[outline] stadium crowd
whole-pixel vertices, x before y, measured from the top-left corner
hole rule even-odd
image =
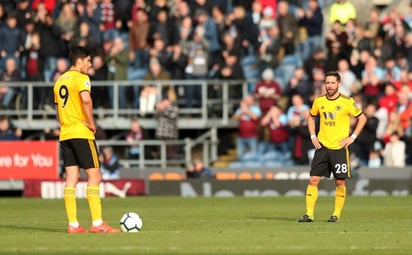
[[[366,23],[357,22],[357,14],[352,2],[345,0],[328,1],[316,0],[176,0],[172,1],[160,0],[8,0],[0,2],[0,81],[53,81],[68,68],[67,55],[69,47],[82,46],[92,49],[94,54],[90,76],[92,81],[129,80],[196,80],[213,79],[254,81],[249,88],[250,95],[245,97],[234,115],[253,106],[253,117],[239,120],[238,150],[243,151],[248,146],[249,153],[240,154],[236,164],[251,166],[276,166],[309,163],[311,146],[305,117],[314,98],[322,93],[323,73],[337,69],[342,76],[341,92],[356,99],[368,118],[368,124],[353,146],[353,162],[374,167],[383,165],[397,167],[412,163],[412,121],[412,4],[409,13],[403,14],[394,6],[383,17],[379,9],[371,9]],[[185,107],[199,107],[201,100],[200,86],[185,86],[182,91],[166,86],[160,91],[150,84],[119,91],[120,108],[139,108],[144,113],[154,112],[157,102],[164,97],[173,102],[182,98]],[[13,98],[19,93],[24,96],[25,90],[2,85],[0,89],[0,109],[13,108]],[[113,96],[111,88],[99,87],[91,91],[97,107],[110,108]],[[50,87],[35,91],[35,109],[51,108],[53,100]],[[324,19],[322,5],[328,3],[328,20]],[[254,127],[253,132],[241,130],[245,127]],[[235,91],[238,96],[242,91]]]

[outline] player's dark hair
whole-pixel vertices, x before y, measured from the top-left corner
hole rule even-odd
[[[340,82],[341,78],[340,74],[338,73],[340,72],[334,71],[330,71],[326,73],[325,76],[325,80],[328,76],[332,76],[336,78],[337,82]]]
[[[70,64],[73,66],[76,64],[77,59],[83,59],[87,57],[92,55],[91,51],[89,49],[82,47],[75,47],[70,50],[69,57]]]

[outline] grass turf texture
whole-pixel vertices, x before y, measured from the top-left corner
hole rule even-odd
[[[315,213],[315,223],[298,223],[297,219],[304,214],[304,197],[274,197],[252,198],[243,197],[225,198],[136,197],[124,199],[108,198],[102,200],[105,219],[112,225],[118,227],[120,218],[125,212],[136,211],[143,220],[142,232],[136,233],[67,235],[66,230],[66,219],[62,200],[52,200],[13,198],[0,198],[0,254],[303,254],[307,255],[312,254],[410,254],[412,247],[411,217],[412,213],[411,196],[405,197],[348,197],[342,220],[338,223],[326,223],[333,209],[334,197],[319,197]],[[81,224],[88,229],[90,220],[86,199],[80,199],[78,203],[78,214]]]

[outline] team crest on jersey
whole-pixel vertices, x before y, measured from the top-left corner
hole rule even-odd
[[[85,81],[85,85],[88,87],[92,86],[91,85],[90,81]]]
[[[338,105],[335,107],[336,111],[341,111],[342,109],[343,108],[339,105]]]

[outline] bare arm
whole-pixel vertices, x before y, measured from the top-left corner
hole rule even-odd
[[[81,91],[80,94],[83,104],[83,108],[86,115],[87,120],[84,124],[94,133],[96,132],[96,130],[93,113],[93,105],[91,97],[89,92],[87,91]]]
[[[357,119],[357,123],[353,132],[351,136],[344,138],[340,143],[341,146],[343,146],[347,147],[354,142],[356,138],[360,133],[364,127],[367,121],[367,120],[366,116],[362,113]]]
[[[316,133],[316,128],[315,117],[309,114],[307,121],[308,121],[308,129],[311,136],[312,143],[316,149],[320,149],[322,147],[317,137],[315,131]]]

